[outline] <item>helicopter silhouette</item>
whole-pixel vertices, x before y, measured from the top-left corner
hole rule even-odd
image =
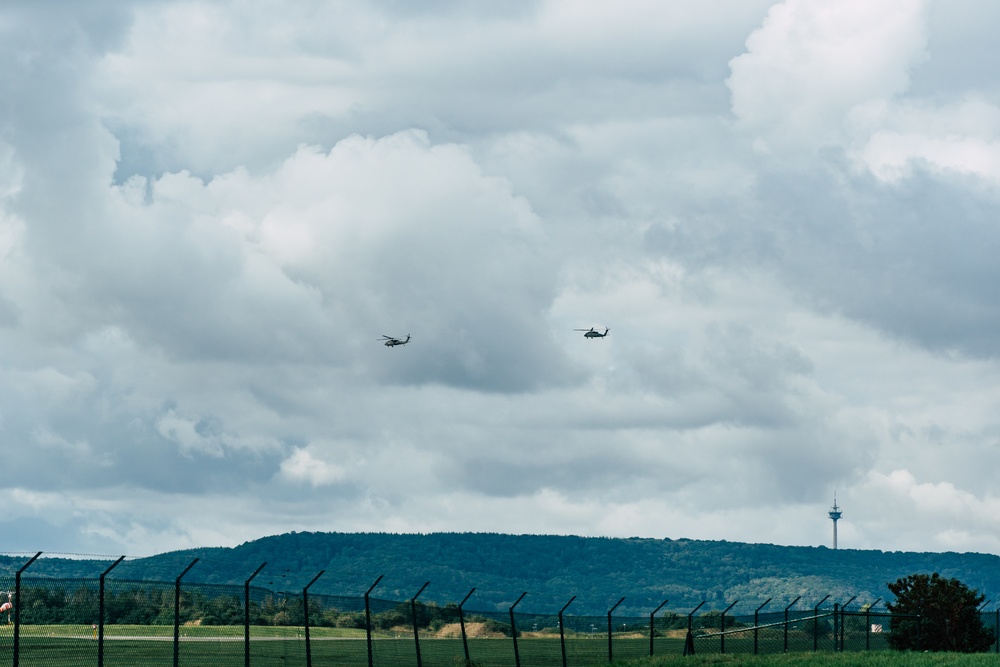
[[[602,338],[607,336],[609,332],[609,328],[606,328],[604,333],[601,333],[592,327],[589,329],[575,329],[575,331],[585,331],[584,336],[586,338]]]
[[[392,347],[407,344],[410,340],[410,335],[408,334],[405,340],[400,339],[385,335],[380,340],[384,341],[384,345],[388,347]]]

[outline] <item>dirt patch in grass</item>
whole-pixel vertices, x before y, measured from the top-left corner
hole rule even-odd
[[[501,633],[488,631],[483,623],[472,622],[465,624],[467,637],[472,638],[502,638],[505,636]],[[461,637],[461,627],[459,623],[451,623],[443,626],[434,636],[441,638],[456,638]]]

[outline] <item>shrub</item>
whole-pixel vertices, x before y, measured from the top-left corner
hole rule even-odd
[[[895,602],[886,604],[893,615],[890,625],[889,645],[898,650],[933,651],[948,651],[970,653],[987,651],[996,639],[994,630],[983,625],[978,610],[985,597],[956,579],[947,579],[936,573],[929,576],[925,574],[910,575],[887,585],[896,598]]]

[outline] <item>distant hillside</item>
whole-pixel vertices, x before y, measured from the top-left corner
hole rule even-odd
[[[682,612],[707,599],[704,609],[721,609],[739,599],[735,614],[747,611],[773,597],[768,610],[779,610],[800,595],[799,607],[810,607],[829,593],[831,601],[843,602],[857,594],[859,604],[890,596],[885,584],[907,574],[935,572],[959,579],[994,600],[1000,600],[1000,556],[982,554],[887,552],[710,541],[631,538],[625,539],[466,533],[413,534],[353,533],[291,533],[254,540],[233,548],[211,548],[180,551],[122,562],[109,578],[173,581],[194,558],[201,559],[183,580],[192,583],[242,584],[263,561],[269,563],[252,584],[273,590],[300,591],[321,569],[326,571],[309,592],[360,597],[379,575],[385,575],[372,597],[393,600],[409,600],[427,580],[430,584],[420,600],[443,603],[460,601],[475,586],[476,592],[466,608],[505,610],[523,591],[528,593],[518,610],[547,613],[560,608],[572,596],[577,596],[572,609],[574,614],[602,614],[623,595],[627,600],[615,613],[644,615],[669,598],[668,609]],[[42,558],[24,576],[96,577],[111,563]],[[24,559],[0,558],[0,576],[11,573]]]

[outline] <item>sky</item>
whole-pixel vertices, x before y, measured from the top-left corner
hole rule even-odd
[[[831,546],[830,505],[840,504],[839,548],[1000,553],[1000,147],[1000,45],[994,38],[1000,7],[994,0],[704,0],[370,1],[190,0],[5,0],[0,15],[0,550],[142,555],[192,547],[228,546],[287,531],[486,532],[699,539]],[[401,348],[381,345],[384,335],[412,339]],[[611,330],[606,338],[584,339],[589,327]]]

